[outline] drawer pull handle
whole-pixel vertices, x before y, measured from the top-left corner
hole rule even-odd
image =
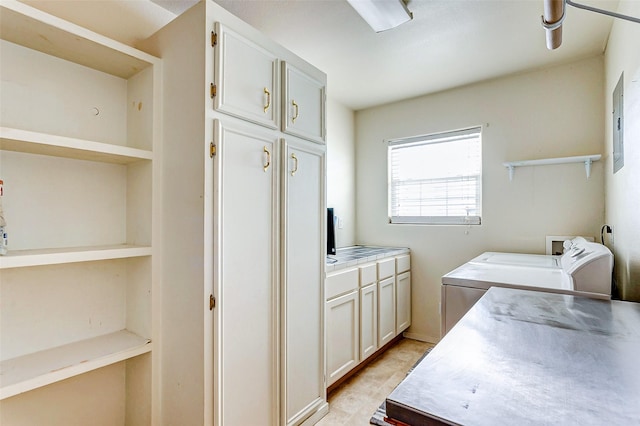
[[[294,152],[293,154],[292,152],[291,157],[295,162],[295,167],[291,172],[291,176],[294,176],[295,174],[298,170],[298,160]]]
[[[292,123],[295,123],[295,120],[298,118],[299,114],[299,109],[298,104],[294,101],[296,100],[292,100],[292,105],[295,109],[295,113],[292,118]]]
[[[266,113],[270,106],[271,102],[271,95],[269,90],[265,87],[264,89],[264,93],[266,96],[266,105],[264,105],[264,112]]]
[[[266,155],[266,163],[263,167],[264,172],[266,172],[270,165],[271,159],[271,155],[268,149],[267,150],[267,146],[264,146],[263,150]]]

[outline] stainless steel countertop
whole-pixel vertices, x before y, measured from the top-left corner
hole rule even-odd
[[[403,254],[407,254],[411,251],[407,248],[401,247],[356,246],[350,246],[352,247],[338,248],[335,255],[328,255],[326,262],[325,271],[328,272],[345,268],[386,258]]]
[[[597,300],[575,296],[493,287],[479,301],[387,398],[387,416],[412,425],[441,424],[485,425],[640,425],[640,303]]]

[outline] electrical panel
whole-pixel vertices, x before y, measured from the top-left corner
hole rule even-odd
[[[612,124],[613,132],[613,173],[615,173],[623,167],[624,163],[624,158],[623,131],[624,127],[623,106],[623,80],[624,74],[623,72],[613,92],[613,120]]]

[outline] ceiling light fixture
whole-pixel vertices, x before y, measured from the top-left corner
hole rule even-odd
[[[408,10],[403,0],[346,0],[356,11],[371,27],[376,32],[382,32],[396,27],[406,22],[410,21],[413,17],[412,13]]]
[[[544,0],[544,12],[542,16],[542,25],[546,32],[546,43],[549,50],[557,49],[562,42],[562,25],[566,15],[566,4],[585,10],[610,16],[616,18],[622,19],[637,23],[640,23],[640,19],[638,18],[625,15],[585,5],[573,2],[572,0]]]

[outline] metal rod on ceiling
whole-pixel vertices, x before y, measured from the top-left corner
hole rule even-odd
[[[562,26],[565,16],[565,4],[564,0],[544,0],[544,13],[542,16],[542,25],[545,29],[546,35],[546,44],[548,49],[552,50],[560,46],[562,42]]]
[[[637,23],[640,23],[640,18],[633,17],[577,3],[570,0],[544,0],[544,12],[541,18],[543,27],[546,33],[546,43],[549,50],[557,49],[562,42],[562,25],[566,15],[565,4],[578,8],[589,11],[602,14],[616,18],[622,19]]]
[[[598,8],[573,2],[572,0],[566,0],[566,3],[571,6],[593,12],[607,15],[613,17],[637,23],[640,23],[640,18],[632,17],[627,15],[621,14]]]

